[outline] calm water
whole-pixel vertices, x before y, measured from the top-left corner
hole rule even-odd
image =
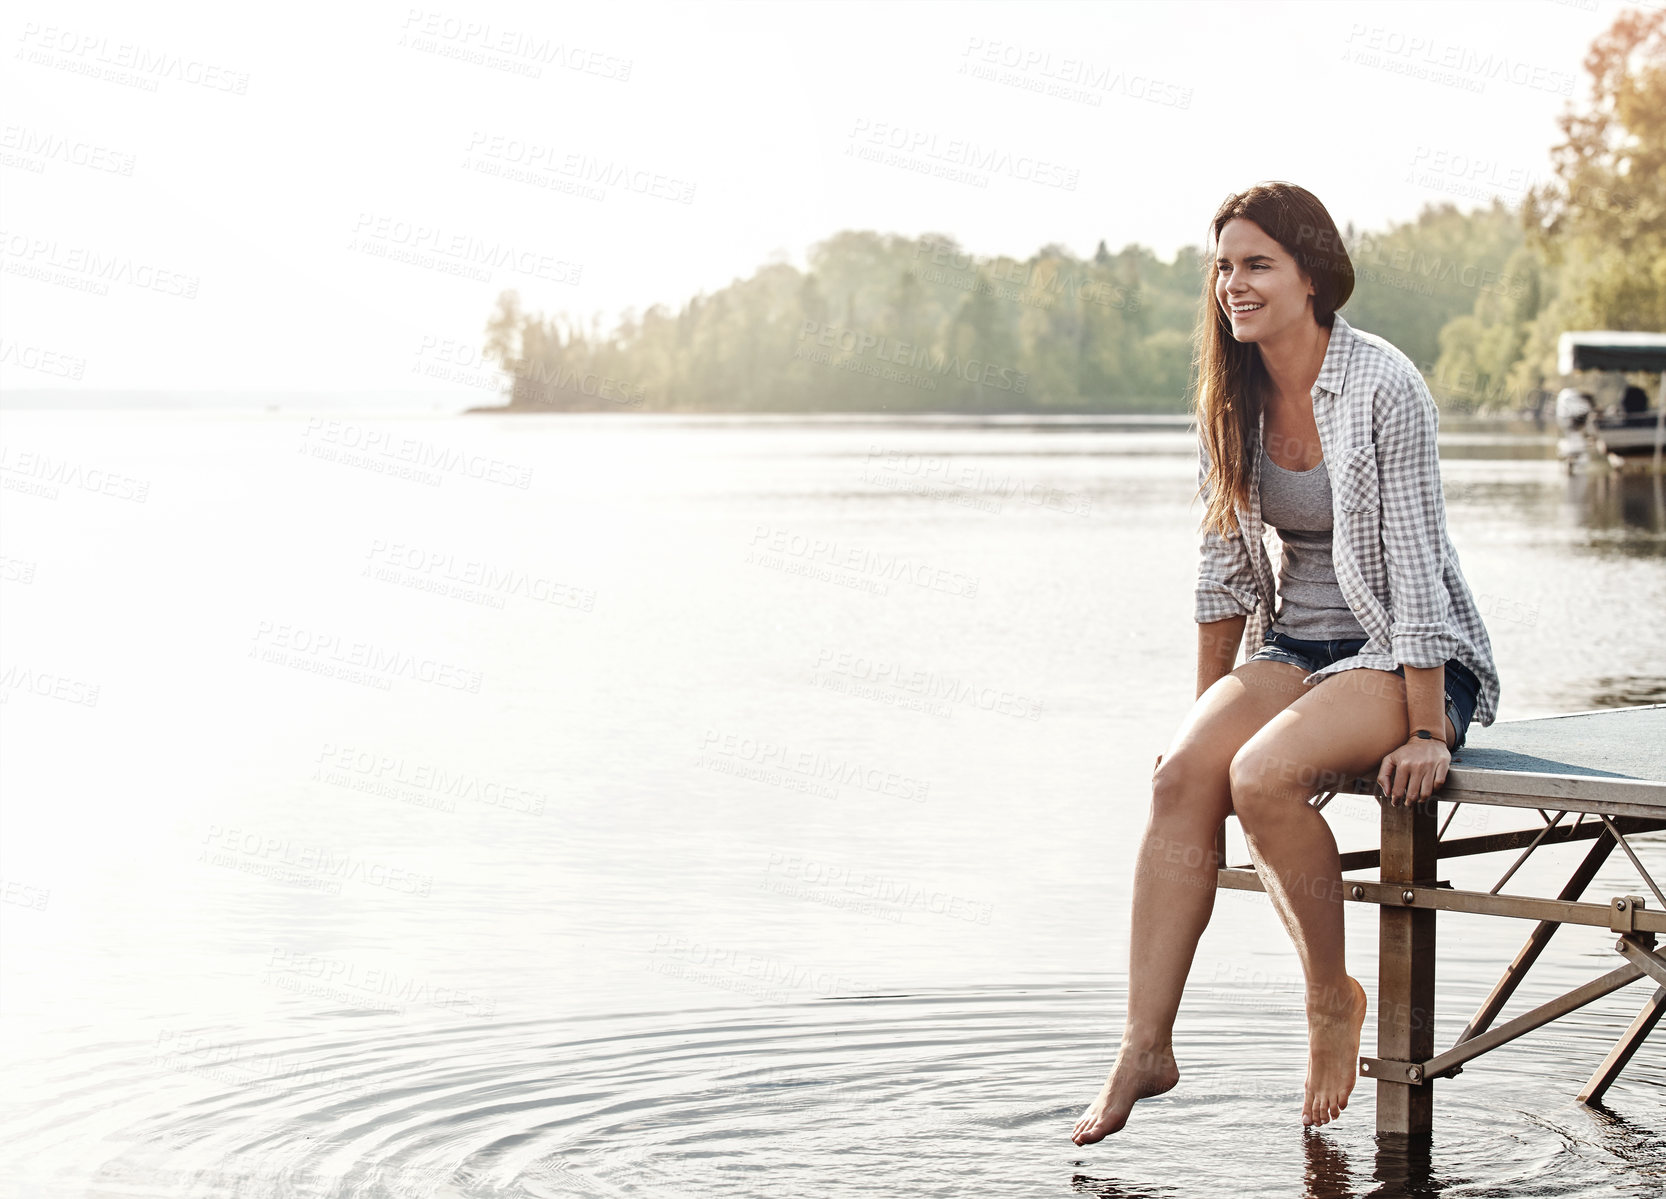
[[[1645,997],[1638,984],[1482,1059],[1437,1091],[1437,1134],[1421,1160],[1375,1140],[1373,1084],[1322,1134],[1300,1127],[1305,1040],[1298,960],[1264,896],[1222,892],[1176,1030],[1182,1082],[1103,1145],[1078,1149],[1067,1134],[1112,1061],[1125,987],[1129,863],[1144,822],[1151,766],[1192,701],[1195,443],[1183,430],[1088,423],[672,420],[9,412],[0,418],[5,550],[0,999],[5,1037],[1,1183],[15,1196],[1092,1195],[1096,1196],[1655,1195],[1666,1178],[1666,1040],[1656,1034],[1596,1112],[1572,1096]],[[1450,528],[1494,639],[1506,719],[1666,700],[1666,519],[1647,483],[1609,492],[1563,478],[1534,442],[1455,432],[1443,445]],[[1438,1040],[1450,1045],[1528,927],[1443,915]],[[1508,1015],[1616,966],[1608,934],[1565,929]],[[1326,810],[1344,850],[1371,841],[1377,808],[1361,796]],[[1375,978],[1375,913],[1348,905],[1350,969]],[[1559,885],[1577,847],[1540,854],[1508,889]],[[1455,885],[1490,887],[1506,863],[1467,858],[1448,867]],[[1619,863],[1590,887],[1593,898],[1640,888]],[[1514,828],[1502,814],[1461,811],[1455,829]],[[1666,842],[1656,835],[1637,851],[1666,875]]]

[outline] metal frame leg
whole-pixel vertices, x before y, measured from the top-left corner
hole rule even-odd
[[[1540,921],[1456,1041],[1459,1045],[1487,1030],[1562,924],[1555,921]],[[1565,901],[1577,901],[1617,845],[1613,834],[1606,830],[1594,843],[1557,897]]]
[[[1597,1104],[1647,1037],[1666,1014],[1666,986],[1660,986],[1654,993],[1578,1094],[1576,1099],[1587,1104]]]
[[[1428,908],[1396,907],[1385,904],[1379,908],[1378,1058],[1407,1062],[1425,1062],[1434,1056],[1436,911]],[[1379,877],[1384,885],[1408,883],[1434,884],[1437,865],[1437,808],[1432,800],[1426,805],[1396,806],[1384,803],[1381,808],[1381,861]],[[1421,1081],[1377,1078],[1377,1132],[1425,1135],[1432,1131],[1433,1086]]]

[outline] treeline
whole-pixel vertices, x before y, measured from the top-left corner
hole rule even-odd
[[[486,352],[509,373],[516,410],[1083,412],[1184,412],[1191,375],[1191,340],[1204,290],[1203,246],[1184,248],[1168,263],[1141,245],[1111,251],[1103,241],[1088,261],[1050,244],[1027,259],[977,257],[945,233],[912,238],[864,231],[839,233],[811,248],[807,271],[776,263],[675,311],[659,306],[627,314],[613,330],[523,312],[518,293],[504,292],[487,326]],[[1623,13],[1589,52],[1594,97],[1588,113],[1566,115],[1552,181],[1527,190],[1518,210],[1499,202],[1466,213],[1450,203],[1429,204],[1415,220],[1378,232],[1343,231],[1356,269],[1356,293],[1342,311],[1354,326],[1385,337],[1414,359],[1447,409],[1478,412],[1517,411],[1555,381],[1555,337],[1570,328],[1666,329],[1666,52],[1666,13]],[[1415,181],[1438,191],[1465,185],[1456,164],[1438,162]]]

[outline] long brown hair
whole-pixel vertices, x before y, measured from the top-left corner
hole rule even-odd
[[[1286,182],[1266,182],[1227,197],[1213,216],[1208,251],[1204,257],[1202,301],[1194,338],[1197,381],[1191,408],[1211,464],[1206,482],[1210,490],[1202,527],[1223,536],[1237,535],[1234,504],[1248,506],[1252,453],[1268,379],[1259,349],[1254,343],[1241,343],[1232,335],[1230,321],[1215,297],[1216,253],[1223,225],[1235,218],[1249,219],[1292,256],[1316,287],[1310,301],[1315,319],[1321,327],[1332,328],[1334,312],[1350,298],[1354,285],[1354,270],[1338,229],[1322,203],[1309,191]]]

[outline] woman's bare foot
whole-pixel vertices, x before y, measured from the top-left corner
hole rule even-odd
[[[1072,1140],[1078,1145],[1092,1144],[1124,1128],[1132,1105],[1138,1100],[1163,1093],[1173,1088],[1178,1081],[1179,1073],[1169,1045],[1142,1051],[1131,1047],[1125,1039],[1115,1064],[1099,1094],[1073,1127]]]
[[[1309,1002],[1308,1007],[1310,1054],[1304,1094],[1303,1125],[1323,1125],[1337,1118],[1346,1105],[1358,1075],[1358,1058],[1362,1027],[1367,1009],[1367,997],[1361,983],[1345,975],[1348,989],[1340,997],[1326,996],[1327,1002]]]

